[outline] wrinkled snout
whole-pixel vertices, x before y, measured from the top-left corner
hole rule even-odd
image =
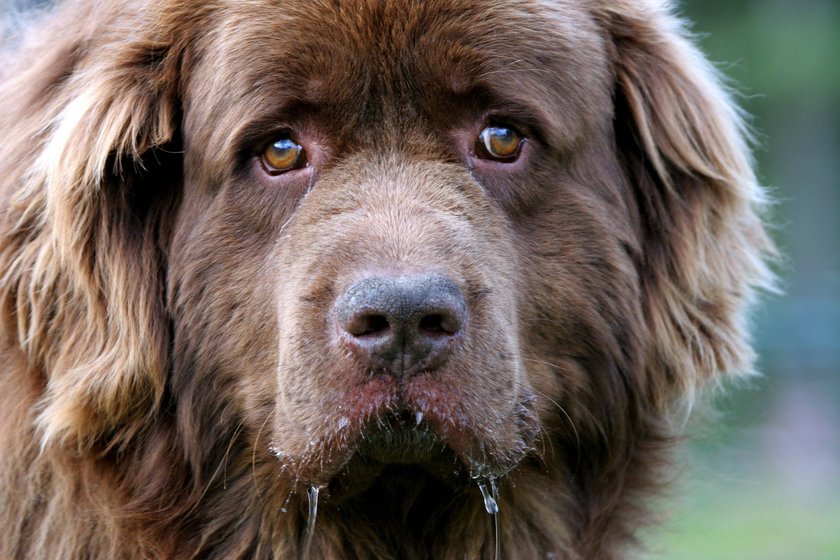
[[[442,365],[453,347],[461,340],[468,321],[468,306],[461,292],[452,280],[440,274],[419,274],[403,276],[375,276],[356,281],[336,300],[334,309],[336,323],[341,343],[351,350],[364,367],[374,371],[385,371],[398,377],[434,369]]]

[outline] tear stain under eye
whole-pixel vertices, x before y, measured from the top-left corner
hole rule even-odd
[[[486,481],[481,481],[477,483],[483,499],[484,505],[486,512],[491,515],[493,519],[494,536],[495,560],[500,560],[501,556],[500,551],[500,528],[499,505],[498,485],[496,479],[489,479]]]

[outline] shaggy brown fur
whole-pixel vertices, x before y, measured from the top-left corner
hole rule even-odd
[[[738,113],[667,7],[648,0],[73,0],[37,19],[3,55],[0,125],[0,558],[296,558],[303,548],[307,487],[322,488],[312,558],[491,558],[495,539],[476,482],[498,480],[503,558],[624,558],[646,517],[645,498],[660,486],[679,421],[699,388],[727,374],[749,372],[752,357],[744,329],[746,307],[770,278],[763,260],[771,249],[758,217],[763,198],[752,173]],[[336,322],[336,313],[360,278],[424,275],[444,278],[463,299],[445,360],[410,371],[370,365]],[[503,124],[526,137],[518,159],[497,162],[476,150],[477,138],[487,124]],[[283,174],[268,174],[259,155],[279,135],[288,134],[306,150],[307,165]]]

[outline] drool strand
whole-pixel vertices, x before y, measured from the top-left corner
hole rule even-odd
[[[308,495],[308,515],[305,533],[304,547],[301,556],[302,560],[309,560],[310,556],[317,516],[318,498],[320,489],[314,486],[310,486],[307,491]]]
[[[496,479],[489,479],[489,489],[487,482],[479,482],[478,485],[482,495],[485,509],[493,518],[494,534],[495,560],[501,560],[500,543],[500,528],[499,505],[498,485]]]

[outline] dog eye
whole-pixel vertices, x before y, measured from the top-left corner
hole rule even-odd
[[[268,144],[262,154],[262,160],[269,173],[278,174],[301,168],[306,165],[305,151],[303,147],[292,139],[288,137],[281,137]]]
[[[476,154],[483,159],[495,160],[501,162],[514,162],[519,156],[525,138],[512,128],[501,126],[488,126],[481,131],[476,143]]]

